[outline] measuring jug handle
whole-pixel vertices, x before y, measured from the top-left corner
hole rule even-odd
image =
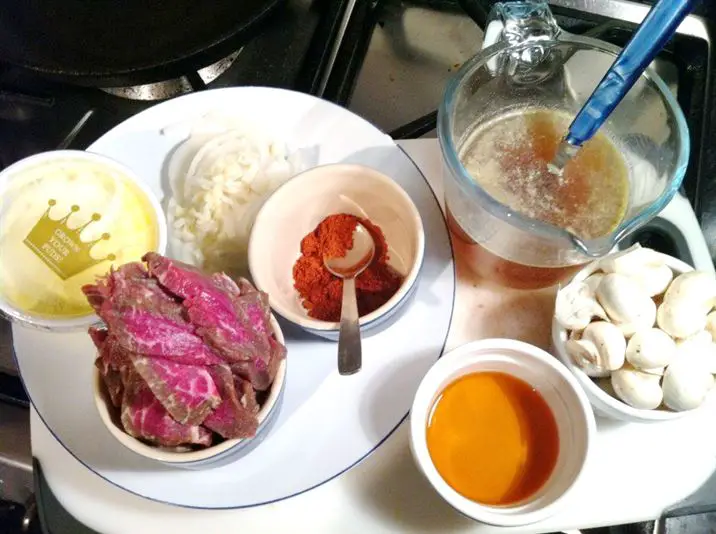
[[[533,40],[554,40],[561,31],[548,5],[546,0],[521,0],[508,2],[498,2],[493,5],[488,16],[482,45],[483,49],[500,41],[507,41],[510,45],[514,45]]]

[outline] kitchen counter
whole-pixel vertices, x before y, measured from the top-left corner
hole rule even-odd
[[[31,417],[33,449],[58,500],[70,513],[95,530],[111,534],[171,532],[224,532],[239,523],[246,532],[300,532],[325,533],[462,532],[473,534],[533,534],[657,519],[664,512],[678,513],[684,511],[679,502],[689,505],[688,511],[704,511],[703,506],[715,510],[716,432],[716,405],[711,404],[700,411],[678,420],[650,425],[625,424],[603,419],[598,421],[599,431],[584,478],[575,490],[574,501],[559,513],[540,523],[508,530],[474,522],[454,512],[425,481],[413,463],[408,446],[408,426],[404,423],[375,452],[350,471],[315,489],[290,499],[250,509],[209,511],[178,508],[142,499],[110,485],[83,467],[54,439],[33,410]],[[467,275],[457,262],[458,285],[456,307],[446,350],[472,339],[504,336],[523,340],[546,348],[549,344],[553,289],[532,292],[510,291],[492,287]],[[440,196],[440,158],[435,141],[412,141],[405,145]]]

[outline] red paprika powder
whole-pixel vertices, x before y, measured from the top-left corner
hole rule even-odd
[[[327,217],[310,233],[301,240],[301,255],[293,267],[294,286],[302,299],[302,303],[309,316],[321,320],[335,322],[340,321],[342,297],[342,280],[328,272],[323,263],[323,256],[343,257],[353,245],[353,233],[357,224],[362,224],[371,235],[375,243],[375,254],[371,263],[356,279],[356,290],[359,316],[362,316],[372,312],[387,302],[399,290],[404,278],[388,265],[388,247],[382,231],[379,227],[366,219],[347,214],[336,214]]]

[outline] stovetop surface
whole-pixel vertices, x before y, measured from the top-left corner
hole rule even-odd
[[[133,100],[109,94],[101,89],[46,81],[31,73],[4,65],[0,62],[0,168],[34,153],[59,148],[84,148],[118,123],[156,103],[152,101]],[[285,6],[259,35],[246,43],[231,66],[215,80],[206,85],[195,72],[188,72],[185,81],[195,90],[241,85],[256,85],[287,88],[312,93],[319,87],[328,61],[331,44],[337,33],[338,20],[345,7],[345,0],[333,2],[322,0],[288,0]]]

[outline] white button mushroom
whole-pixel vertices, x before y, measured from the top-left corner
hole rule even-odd
[[[662,387],[665,405],[674,411],[684,411],[694,409],[703,403],[714,384],[714,377],[702,365],[694,365],[694,361],[679,358],[667,367],[663,378]]]
[[[696,334],[688,338],[676,341],[676,354],[674,360],[692,361],[692,365],[699,365],[705,367],[711,374],[716,374],[716,344],[714,344],[712,336],[708,331],[701,331]]]
[[[635,369],[628,365],[626,365],[620,369],[612,372],[611,379],[612,386],[618,398],[630,406],[639,409],[655,409],[662,403],[663,397],[662,389],[659,384],[661,378],[657,375],[647,373]]]
[[[606,318],[606,314],[595,298],[594,293],[587,284],[580,282],[573,282],[558,291],[555,306],[555,318],[562,327],[569,330],[583,330],[591,321],[595,317]]]
[[[669,266],[663,264],[658,266],[648,267],[637,273],[628,275],[637,281],[644,291],[651,297],[660,295],[666,291],[672,281],[674,273]]]
[[[585,278],[584,282],[591,290],[593,295],[595,294],[598,286],[605,274],[601,272],[596,272]]]
[[[702,330],[686,338],[682,339],[678,339],[676,342],[676,346],[680,348],[693,343],[701,345],[706,344],[713,342],[713,338],[711,333],[706,330]]]
[[[602,321],[596,321],[588,325],[582,334],[582,341],[587,341],[593,343],[597,350],[597,358],[594,364],[597,369],[612,371],[620,368],[624,364],[626,347],[626,341],[620,329],[616,326],[608,322]]]
[[[672,299],[699,303],[706,314],[713,308],[716,301],[716,280],[711,274],[701,271],[690,271],[679,275],[674,279],[665,296],[665,300]]]
[[[676,344],[670,336],[661,330],[656,328],[637,331],[631,338],[626,348],[626,360],[633,366],[638,369],[648,372],[656,372],[660,375],[664,367],[671,363],[676,353]]]
[[[706,325],[706,315],[700,310],[698,306],[676,305],[671,301],[665,301],[658,306],[657,315],[657,323],[658,327],[674,338],[687,338],[705,329]]]
[[[716,340],[716,311],[713,311],[707,315],[706,324],[705,328],[711,335],[713,340]]]
[[[716,280],[711,274],[700,271],[690,271],[692,272],[683,273],[675,278],[664,295],[664,303],[668,303],[677,307],[687,306],[696,307],[703,315],[707,315],[713,308],[716,303]]]
[[[697,271],[680,274],[674,279],[664,295],[663,300],[657,312],[657,323],[659,327],[674,338],[687,338],[706,328],[706,317],[716,302],[716,279],[708,273]]]
[[[569,339],[565,344],[565,350],[577,367],[581,368],[589,377],[608,377],[611,372],[607,369],[599,367],[595,364],[599,361],[599,353],[595,344],[591,341],[580,339]]]
[[[633,275],[638,274],[648,268],[657,267],[664,264],[663,260],[656,251],[647,248],[643,248],[638,243],[625,250],[610,255],[600,260],[599,267],[606,273],[616,273],[628,275]]]
[[[596,293],[597,299],[609,317],[621,330],[626,337],[633,335],[636,331],[653,327],[656,317],[656,306],[654,302],[635,281],[626,275],[615,273],[605,274],[598,287]]]

